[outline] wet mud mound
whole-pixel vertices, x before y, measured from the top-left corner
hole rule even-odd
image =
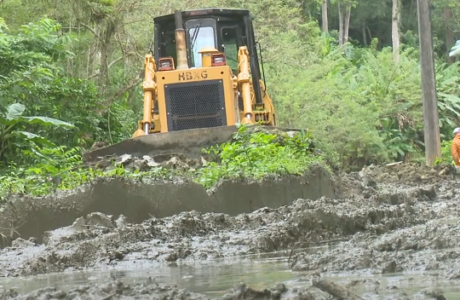
[[[335,244],[331,248],[313,253],[302,252],[293,256],[290,262],[291,268],[296,271],[324,272],[331,273],[349,272],[349,274],[388,274],[398,272],[430,274],[444,280],[460,280],[460,215],[459,196],[457,190],[457,181],[445,180],[437,184],[427,185],[423,188],[417,187],[407,188],[406,191],[412,191],[412,197],[405,198],[393,191],[402,189],[393,186],[393,189],[379,192],[369,198],[369,200],[392,205],[394,207],[405,207],[406,214],[423,215],[424,222],[407,223],[406,227],[395,227],[391,230],[376,235],[370,231],[360,231],[347,241],[342,241]]]
[[[342,173],[335,178],[338,189],[338,193],[344,197],[352,197],[361,195],[367,198],[376,193],[383,188],[401,188],[414,187],[426,185],[433,185],[438,186],[445,183],[460,178],[455,175],[455,167],[448,165],[440,165],[433,168],[418,164],[410,163],[405,164],[398,164],[383,166],[372,165],[364,168],[360,172]]]
[[[146,263],[153,262],[175,263],[220,258],[230,258],[242,255],[307,247],[318,243],[329,243],[365,234],[368,238],[367,243],[374,236],[425,223],[432,219],[444,218],[458,213],[459,209],[451,194],[453,186],[447,184],[440,187],[430,185],[400,189],[380,189],[378,194],[368,199],[358,196],[346,199],[334,199],[322,198],[315,200],[299,199],[291,205],[278,208],[262,208],[251,213],[240,214],[236,216],[220,213],[201,213],[196,211],[184,212],[170,217],[160,218],[151,218],[139,224],[129,223],[123,215],[117,218],[100,213],[93,213],[78,219],[70,226],[47,232],[43,239],[43,244],[38,244],[33,241],[16,239],[11,246],[0,251],[0,276],[30,275],[101,266],[123,266],[138,262]]]
[[[444,279],[460,280],[460,230],[459,218],[452,220],[439,220],[431,221],[425,224],[398,230],[378,236],[371,236],[367,234],[359,234],[353,237],[350,241],[338,243],[331,249],[316,253],[301,253],[294,256],[291,263],[293,270],[300,271],[339,272],[347,271],[351,273],[360,274],[369,271],[374,274],[383,274],[399,272],[435,272]]]
[[[80,299],[103,300],[111,299],[116,300],[132,300],[136,299],[155,300],[210,300],[211,298],[203,294],[195,293],[169,285],[158,284],[149,279],[146,283],[126,284],[120,281],[115,281],[103,284],[89,285],[83,285],[77,288],[65,291],[52,287],[43,288],[26,294],[19,294],[13,290],[0,290],[0,300],[63,300]],[[281,283],[277,284],[271,288],[262,290],[257,290],[247,286],[243,283],[229,290],[219,297],[211,299],[218,300],[318,300],[339,299],[356,300],[373,299],[404,300],[409,299],[406,294],[395,290],[385,291],[383,296],[378,294],[382,292],[377,287],[374,292],[367,293],[362,297],[355,293],[349,288],[324,279],[314,279],[311,286],[300,288],[288,288],[285,284]],[[446,300],[441,291],[437,290],[424,289],[416,293],[416,299],[422,300],[429,299]],[[353,282],[355,286],[360,284],[360,282]]]
[[[45,197],[35,198],[23,197],[2,205],[0,209],[0,248],[11,244],[12,240],[18,237],[26,239],[33,237],[40,243],[45,231],[53,230],[65,226],[71,225],[74,220],[94,212],[99,212],[115,216],[124,215],[130,223],[140,223],[152,217],[161,218],[175,215],[182,212],[195,210],[203,213],[214,212],[225,213],[234,216],[243,213],[248,213],[263,207],[270,207],[277,208],[284,205],[288,205],[298,198],[318,199],[324,195],[333,199],[336,195],[333,180],[323,167],[318,166],[311,169],[303,176],[283,176],[267,178],[259,182],[248,180],[224,180],[209,192],[201,185],[186,179],[164,180],[131,180],[123,178],[110,178],[98,180],[71,191],[60,192]]]
[[[22,295],[18,295],[15,291],[11,290],[0,292],[0,300],[23,300],[34,299],[38,300],[59,299],[63,300],[72,299],[81,299],[104,300],[109,299],[132,300],[136,299],[157,300],[169,299],[192,300],[202,300],[209,299],[202,295],[189,292],[172,286],[164,285],[160,285],[150,282],[144,284],[130,285],[126,285],[119,281],[94,286],[86,285],[67,291],[59,290],[55,288],[51,287],[40,289],[30,293]]]
[[[84,285],[68,291],[64,291],[51,287],[40,289],[27,294],[20,295],[13,290],[0,291],[0,300],[24,300],[28,299],[45,300],[58,299],[62,300],[79,299],[105,300],[109,299],[132,300],[136,299],[155,300],[162,300],[166,299],[171,300],[209,300],[210,298],[202,294],[190,292],[170,285],[158,284],[150,280],[145,283],[132,285],[126,284],[120,281],[116,281],[104,284],[91,285]],[[315,291],[308,291],[304,289],[289,289],[283,284],[278,284],[269,289],[261,290],[256,290],[249,287],[244,284],[240,284],[227,292],[215,300],[281,300],[285,299],[308,300],[326,300],[325,294],[319,290]]]
[[[13,290],[0,290],[0,300],[26,300],[30,299],[43,300],[61,300],[80,299],[103,300],[111,299],[128,300],[140,299],[151,300],[211,300],[208,296],[202,294],[190,292],[170,285],[158,284],[149,279],[147,282],[135,284],[125,284],[121,281],[114,281],[106,284],[88,285],[84,285],[68,291],[65,291],[52,287],[40,289],[27,294],[19,294]],[[262,290],[256,290],[242,283],[227,291],[222,296],[212,299],[216,300],[325,300],[329,299],[330,295],[337,296],[347,295],[347,299],[353,300],[362,299],[345,288],[326,280],[318,280],[311,288],[288,288],[284,283],[279,283],[270,288]]]

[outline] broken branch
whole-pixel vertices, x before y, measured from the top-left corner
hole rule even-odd
[[[313,282],[313,286],[339,299],[356,300],[366,300],[354,294],[350,291],[347,289],[331,281],[330,281],[323,279],[318,281],[314,280]]]

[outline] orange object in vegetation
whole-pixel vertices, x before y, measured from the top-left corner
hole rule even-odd
[[[452,156],[455,162],[456,167],[457,166],[460,166],[460,134],[456,134],[452,142],[451,151]]]

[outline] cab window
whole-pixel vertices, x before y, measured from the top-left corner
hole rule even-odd
[[[215,35],[214,28],[210,26],[205,26],[201,27],[197,26],[189,29],[190,42],[189,43],[191,46],[191,60],[192,66],[197,67],[202,67],[201,55],[199,52],[202,48],[207,47],[212,47],[216,48],[215,41]]]
[[[174,30],[170,30],[168,31],[162,32],[161,41],[160,48],[161,46],[161,56],[164,57],[169,56],[173,57],[174,61],[177,66],[176,55],[175,34]]]

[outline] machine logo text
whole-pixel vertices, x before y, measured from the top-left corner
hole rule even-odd
[[[190,71],[185,71],[187,72],[183,72],[179,73],[178,78],[179,81],[184,81],[197,80],[206,79],[208,76],[207,71],[196,71],[194,72]]]

